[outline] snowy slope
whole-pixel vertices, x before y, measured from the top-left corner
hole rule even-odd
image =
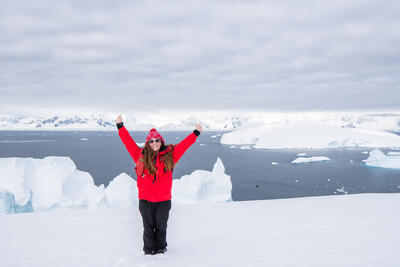
[[[46,212],[0,215],[0,240],[0,266],[60,267],[81,266],[121,266],[164,266],[183,267],[226,266],[233,267],[256,266],[300,266],[309,267],[346,266],[379,267],[400,266],[400,259],[397,254],[400,249],[400,216],[398,210],[400,202],[400,194],[359,194],[348,195],[299,198],[272,200],[216,203],[208,204],[177,204],[173,202],[169,220],[167,238],[169,251],[164,255],[151,256],[142,254],[142,223],[138,208],[85,210],[59,210]]]

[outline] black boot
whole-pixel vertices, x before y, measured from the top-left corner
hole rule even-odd
[[[154,255],[158,252],[154,250],[150,250],[152,251],[144,251],[144,254],[147,255]]]
[[[166,252],[167,252],[167,248],[163,248],[161,249],[157,249],[156,253],[163,254]]]

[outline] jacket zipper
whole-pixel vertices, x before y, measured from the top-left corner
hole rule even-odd
[[[154,179],[152,183],[154,183],[156,179],[157,168],[156,168],[157,156],[156,154],[154,161],[154,165],[156,169],[155,175],[154,173]]]

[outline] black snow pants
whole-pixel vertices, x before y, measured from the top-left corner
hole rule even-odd
[[[154,250],[162,249],[167,247],[166,237],[167,223],[171,206],[171,200],[164,201],[160,202],[152,202],[145,200],[139,199],[139,209],[142,216],[144,229],[143,234],[143,240],[144,244],[143,249],[146,252],[150,252]]]

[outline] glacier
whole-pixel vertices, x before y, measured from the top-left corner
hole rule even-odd
[[[49,156],[42,159],[30,158],[0,158],[0,167],[2,177],[0,181],[0,213],[13,213],[33,211],[46,211],[60,209],[94,209],[103,208],[130,207],[138,204],[138,191],[136,181],[126,173],[122,173],[110,181],[106,188],[103,184],[96,186],[90,173],[78,170],[70,157]],[[232,185],[229,176],[224,173],[225,169],[220,158],[218,158],[212,171],[198,170],[177,180],[173,179],[173,201],[188,203],[231,201],[231,195]],[[187,192],[191,192],[193,196],[189,197]]]

